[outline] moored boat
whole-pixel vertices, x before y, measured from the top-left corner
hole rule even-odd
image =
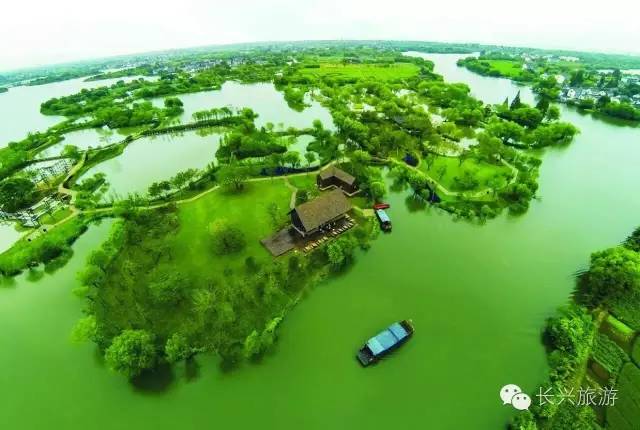
[[[391,231],[392,227],[391,221],[389,217],[385,211],[381,209],[377,209],[376,208],[375,213],[380,223],[382,230],[387,231]]]
[[[374,204],[373,209],[386,209],[390,208],[390,204],[386,203],[376,203],[378,204]]]
[[[358,352],[356,357],[363,366],[367,366],[375,362],[404,343],[412,336],[414,329],[410,320],[404,320],[393,324],[386,329],[370,339],[366,343]]]

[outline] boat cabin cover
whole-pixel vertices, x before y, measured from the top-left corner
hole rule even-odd
[[[390,327],[369,340],[366,345],[374,356],[381,354],[406,338],[410,335],[402,325],[398,323],[393,323]]]
[[[391,222],[390,218],[389,217],[385,211],[381,209],[376,209],[376,213],[381,223],[386,224],[390,224]]]
[[[317,184],[320,189],[325,189],[331,187],[339,188],[348,194],[354,194],[358,189],[355,177],[344,171],[334,166],[330,166],[322,171],[317,176]]]
[[[304,236],[314,233],[321,227],[328,223],[342,218],[353,207],[340,189],[335,189],[322,195],[314,200],[304,203],[296,207],[290,212],[292,225],[298,232]]]

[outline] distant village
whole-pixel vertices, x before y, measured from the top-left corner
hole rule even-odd
[[[557,82],[562,86],[559,98],[561,102],[578,104],[579,102],[590,100],[596,101],[603,97],[608,97],[611,102],[627,102],[631,104],[636,108],[640,108],[640,91],[633,95],[629,96],[621,92],[622,88],[634,85],[640,85],[640,71],[633,71],[636,73],[630,73],[623,70],[616,86],[612,87],[608,86],[604,87],[597,86],[595,87],[583,85],[571,85],[571,82],[569,73],[559,73],[554,75]],[[535,64],[541,61],[551,63],[568,62],[573,63],[577,63],[581,60],[575,56],[542,55],[523,53],[520,57],[524,62],[522,68],[526,71],[535,71]],[[615,72],[614,70],[598,70],[596,71],[588,71],[590,75],[597,74],[597,82],[603,82],[611,78]],[[544,73],[540,76],[544,79],[550,76],[548,73]]]

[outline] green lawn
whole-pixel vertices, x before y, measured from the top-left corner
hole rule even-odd
[[[424,159],[418,168],[440,183],[446,188],[452,191],[461,191],[455,177],[461,177],[465,171],[469,171],[478,180],[478,185],[469,191],[476,191],[488,188],[494,177],[499,188],[503,187],[508,181],[508,179],[512,174],[510,169],[503,165],[495,165],[473,159],[466,159],[460,166],[458,158],[429,155],[435,158],[429,167]],[[446,169],[442,175],[442,169]]]
[[[410,63],[395,63],[390,65],[370,64],[347,64],[345,65],[337,63],[321,63],[319,68],[302,68],[297,72],[301,75],[309,77],[318,77],[355,78],[371,78],[384,81],[407,78],[416,75],[419,69],[417,65]]]
[[[501,75],[512,78],[519,76],[522,72],[522,64],[520,61],[504,60],[482,60],[485,62],[489,63],[492,69],[498,71]]]
[[[175,250],[176,259],[172,264],[203,278],[221,278],[225,268],[244,273],[244,261],[249,256],[253,256],[256,260],[269,261],[273,258],[258,241],[275,232],[267,211],[267,205],[274,202],[278,205],[281,219],[285,221],[289,206],[290,198],[292,191],[285,186],[283,178],[256,182],[248,182],[245,186],[245,190],[239,193],[231,193],[221,190],[213,192],[191,203],[180,206],[178,214],[180,225],[178,233],[170,239],[169,246]],[[239,254],[219,256],[213,254],[208,226],[217,219],[225,219],[239,227],[245,234],[247,245]]]
[[[45,215],[39,220],[41,224],[54,224],[66,218],[71,214],[71,210],[67,207],[58,210],[54,212],[50,215],[48,214]]]

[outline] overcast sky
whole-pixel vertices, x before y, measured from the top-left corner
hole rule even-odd
[[[110,0],[106,2],[71,0],[19,0],[3,2],[0,6],[0,70],[83,59],[164,49],[239,42],[316,39],[393,39],[474,42],[523,46],[634,53],[640,54],[640,2],[636,0],[609,0],[605,2],[591,2],[572,0],[509,1],[505,0],[264,0],[182,0],[170,2],[162,1]]]

